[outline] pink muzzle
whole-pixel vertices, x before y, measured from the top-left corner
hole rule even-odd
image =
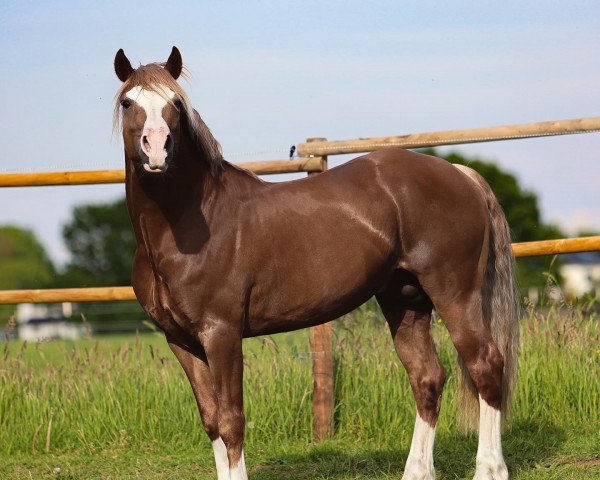
[[[169,145],[170,141],[169,128],[165,126],[163,126],[156,128],[144,128],[140,142],[142,151],[147,155],[149,160],[148,164],[149,170],[163,170],[165,167],[165,161],[168,154]]]

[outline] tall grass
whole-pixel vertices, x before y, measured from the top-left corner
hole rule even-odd
[[[5,344],[0,361],[0,453],[83,450],[90,451],[119,448],[152,449],[206,443],[190,388],[181,369],[161,338],[146,334],[119,341],[89,339],[76,342],[49,342],[33,345],[11,342]],[[533,423],[574,431],[600,431],[600,328],[597,318],[580,310],[549,309],[544,313],[531,309],[524,317],[519,374],[514,401],[514,423]],[[406,375],[394,352],[387,328],[376,309],[363,307],[336,324],[335,406],[335,437],[393,446],[410,441],[415,412],[414,401]],[[245,344],[245,396],[248,444],[267,447],[274,442],[310,442],[312,433],[311,394],[312,389],[311,362],[306,333],[299,333],[249,340]],[[455,435],[456,354],[443,325],[436,322],[433,328],[440,356],[448,377],[438,431]]]

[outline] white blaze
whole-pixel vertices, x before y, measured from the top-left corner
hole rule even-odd
[[[480,395],[479,399],[480,411],[479,438],[476,461],[476,469],[474,480],[508,480],[508,472],[503,458],[501,442],[501,414],[499,410],[492,407],[483,400]]]
[[[146,114],[146,119],[142,131],[142,136],[140,140],[142,148],[149,158],[149,166],[144,164],[144,168],[148,171],[154,171],[159,168],[163,167],[167,154],[163,147],[170,131],[168,126],[162,115],[162,111],[169,101],[166,98],[156,92],[142,89],[139,85],[126,92],[125,96],[133,101],[142,108],[143,108]],[[175,95],[173,91],[165,87],[161,87],[168,99],[173,99]]]
[[[433,450],[435,435],[435,427],[431,427],[428,423],[423,420],[417,412],[412,441],[404,471],[403,480],[435,480],[433,460]]]

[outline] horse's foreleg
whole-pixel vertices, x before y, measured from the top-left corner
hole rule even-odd
[[[211,374],[213,378],[219,406],[219,433],[226,447],[229,464],[230,480],[247,480],[243,446],[245,427],[245,419],[243,409],[243,366],[242,339],[239,330],[224,326],[219,326],[211,329],[209,333],[203,335],[203,343],[207,356]]]
[[[204,351],[200,345],[190,350],[190,347],[184,346],[175,340],[167,337],[168,342],[171,349],[181,364],[190,382],[200,413],[204,428],[213,446],[217,475],[218,480],[229,480],[229,462],[225,445],[219,434],[218,421],[219,417],[217,397]]]
[[[443,368],[437,355],[430,331],[431,308],[426,306],[420,310],[409,310],[398,301],[389,299],[384,296],[377,296],[391,331],[396,351],[407,371],[417,406],[417,412],[412,441],[403,476],[403,480],[435,480],[433,450],[436,424],[439,412],[445,376]]]

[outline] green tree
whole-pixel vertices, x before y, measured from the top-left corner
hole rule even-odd
[[[110,203],[78,206],[74,208],[72,218],[68,224],[63,227],[63,237],[72,257],[62,277],[61,283],[73,286],[121,286],[130,285],[132,262],[136,244],[124,198]]]
[[[425,149],[420,152],[444,158],[452,163],[466,165],[480,173],[490,185],[503,209],[510,227],[513,242],[521,242],[560,238],[565,236],[557,225],[542,222],[537,195],[521,186],[516,176],[499,168],[496,164],[477,158],[467,157],[457,152],[451,152],[447,154],[440,154],[433,149]],[[523,258],[517,259],[517,270],[518,280],[522,293],[526,293],[529,287],[543,288],[548,278],[542,274],[549,271],[557,279],[559,262],[553,262],[553,257],[547,256],[536,257]]]
[[[31,230],[10,225],[0,226],[0,289],[19,289],[42,288],[52,286],[56,278],[56,273],[53,265],[41,244]],[[11,305],[1,305],[0,310],[0,324],[4,324],[14,312],[15,307]]]
[[[576,235],[576,237],[583,237],[600,236],[600,231],[592,230],[594,229],[586,229],[579,231]]]
[[[132,262],[136,246],[135,238],[127,211],[125,198],[108,203],[81,205],[74,208],[71,219],[63,228],[63,238],[72,256],[60,278],[60,286],[65,287],[122,286],[131,285]],[[135,321],[145,320],[147,316],[137,302],[97,302],[78,304],[76,311],[84,314],[87,319],[97,327],[108,322]]]

